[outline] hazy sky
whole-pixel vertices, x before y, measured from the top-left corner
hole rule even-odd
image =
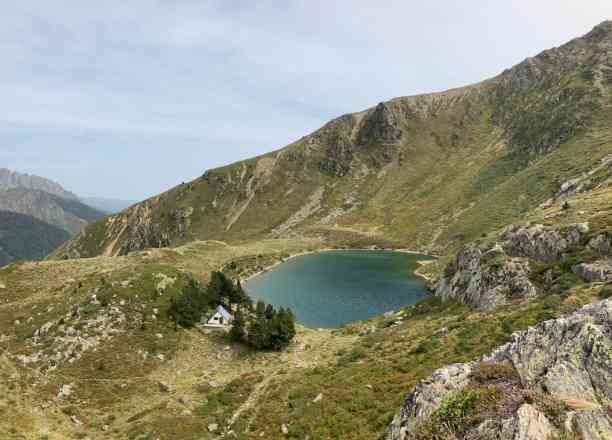
[[[204,170],[275,149],[297,139],[339,114],[361,110],[393,97],[455,87],[487,78],[543,50],[584,34],[601,21],[612,18],[612,0],[462,0],[394,1],[350,0],[260,1],[23,0],[3,2],[0,22],[0,166],[53,178],[77,194],[140,199],[202,174]]]

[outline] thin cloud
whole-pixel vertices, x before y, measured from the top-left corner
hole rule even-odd
[[[0,151],[0,165],[51,176],[78,193],[123,198],[142,198],[198,175],[208,168],[275,149],[312,131],[332,117],[365,108],[392,97],[449,88],[484,79],[525,58],[587,32],[594,25],[612,16],[612,4],[596,1],[516,1],[500,3],[482,0],[415,2],[396,1],[376,2],[362,0],[265,2],[190,1],[158,2],[146,0],[94,2],[71,0],[25,0],[4,6],[0,21]]]

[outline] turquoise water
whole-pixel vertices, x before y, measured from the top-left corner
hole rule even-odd
[[[251,297],[279,306],[290,307],[301,324],[310,327],[334,328],[351,321],[360,320],[411,304],[426,296],[427,292],[423,280],[413,275],[414,270],[418,267],[417,261],[431,259],[427,256],[389,251],[327,251],[294,258],[248,281],[244,287]]]

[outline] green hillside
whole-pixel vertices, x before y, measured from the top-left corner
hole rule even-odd
[[[4,211],[0,211],[0,266],[5,265],[14,260],[31,260],[40,259],[71,237],[70,233],[62,229],[38,220],[32,217],[11,212]]]
[[[58,252],[56,256],[116,255],[152,247],[176,246],[198,239],[238,240],[287,236],[319,236],[334,241],[348,233],[394,241],[398,245],[441,253],[519,218],[531,209],[552,197],[566,180],[596,167],[600,160],[612,152],[611,102],[612,68],[608,54],[612,45],[612,24],[606,21],[585,36],[531,58],[485,82],[445,92],[393,99],[361,112],[342,116],[281,150],[206,172],[201,177],[134,206],[124,212],[94,224]]]

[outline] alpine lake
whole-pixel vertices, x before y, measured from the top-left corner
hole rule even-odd
[[[362,250],[340,250],[336,251],[324,251],[292,258],[248,280],[244,286],[246,292],[255,300],[261,300],[279,307],[290,307],[300,324],[313,328],[335,328],[352,321],[361,320],[409,305],[413,304],[428,295],[424,280],[413,273],[419,266],[419,261],[432,260],[431,256],[396,251]]]

